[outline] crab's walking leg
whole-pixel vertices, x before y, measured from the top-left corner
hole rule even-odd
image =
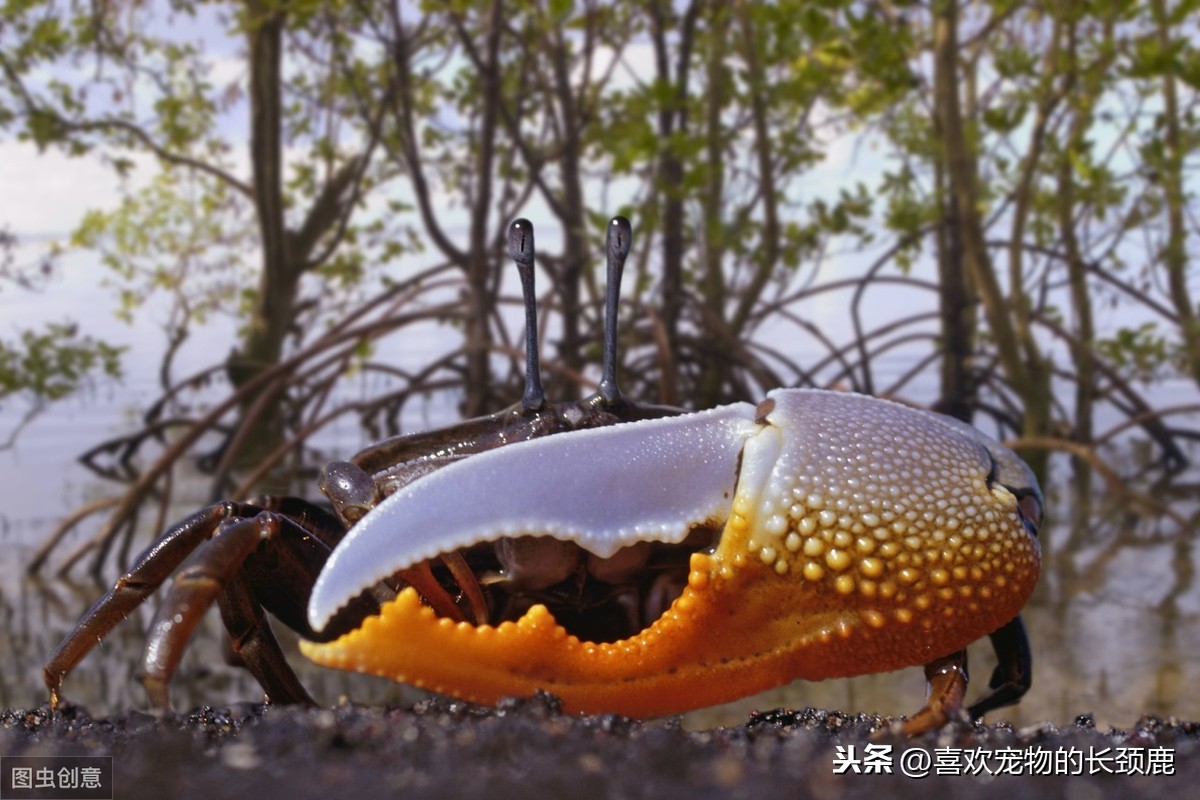
[[[913,736],[941,727],[960,711],[968,684],[967,651],[963,649],[929,663],[924,667],[927,684],[927,698],[924,706],[904,723],[902,730],[906,735]]]
[[[1022,619],[1020,615],[988,636],[999,661],[989,681],[990,692],[970,707],[969,713],[973,720],[994,709],[1017,703],[1032,685],[1032,655],[1027,631]]]
[[[264,541],[277,535],[283,518],[271,512],[263,512],[249,519],[228,520],[221,522],[215,534],[195,550],[188,562],[174,577],[170,591],[151,624],[147,639],[142,671],[142,682],[152,703],[161,708],[170,708],[168,684],[177,667],[186,645],[199,621],[217,597],[242,567],[249,555]],[[245,632],[232,633],[236,651]]]
[[[283,529],[296,534],[277,538],[278,546],[259,563],[249,558],[238,573],[226,583],[217,600],[223,623],[229,637],[231,662],[246,669],[256,678],[270,701],[285,704],[312,704],[312,700],[288,663],[263,613],[264,602],[280,620],[293,629],[308,632],[307,620],[290,612],[291,607],[303,607],[308,592],[301,587],[308,586],[323,566],[330,552],[342,536],[342,526],[333,516],[306,501],[288,497],[266,497],[257,501],[261,508],[281,514],[293,524]]]
[[[259,509],[249,504],[230,502],[222,502],[198,511],[175,525],[140,555],[132,568],[118,579],[110,590],[88,610],[77,625],[52,654],[44,669],[43,677],[49,693],[51,708],[57,707],[64,678],[93,648],[104,636],[155,591],[199,544],[208,538],[222,521],[237,516],[245,516],[257,513]]]
[[[275,703],[316,705],[288,664],[276,637],[272,633],[261,606],[256,600],[249,581],[239,574],[224,589],[218,597],[218,604],[223,622],[229,635],[233,655],[238,665],[247,669],[263,688],[268,700]],[[166,681],[161,691],[166,696]]]
[[[999,661],[988,684],[991,691],[969,708],[968,713],[971,719],[978,719],[989,711],[1018,702],[1031,686],[1032,658],[1027,632],[1022,619],[1018,616],[989,636]],[[924,668],[929,689],[926,705],[905,723],[902,730],[909,735],[915,735],[940,727],[950,720],[962,707],[963,698],[968,684],[967,651],[962,650],[930,663]]]
[[[270,499],[263,503],[269,507],[253,518],[223,521],[209,541],[203,542],[175,577],[148,634],[143,667],[143,682],[152,702],[161,707],[169,706],[168,685],[194,628],[216,599],[237,660],[257,679],[271,703],[314,703],[289,665],[263,613],[264,608],[306,638],[320,641],[324,635],[337,635],[363,617],[379,612],[375,600],[366,594],[355,598],[348,607],[347,616],[332,621],[328,631],[316,632],[309,627],[304,611],[312,585],[341,533],[337,521],[321,509],[293,498]]]

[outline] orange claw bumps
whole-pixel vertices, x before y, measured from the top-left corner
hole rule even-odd
[[[824,391],[776,390],[758,408],[744,403],[705,412],[549,437],[481,454],[416,481],[382,502],[346,536],[318,580],[309,605],[309,623],[318,630],[343,604],[395,572],[453,550],[472,556],[501,538],[550,537],[576,544],[586,559],[611,559],[648,541],[661,548],[684,548],[703,529],[701,551],[690,554],[680,593],[645,628],[620,628],[604,642],[569,633],[544,603],[527,601],[503,621],[441,619],[409,587],[356,630],[326,644],[304,643],[305,655],[326,665],[378,674],[482,703],[543,688],[560,696],[568,709],[646,716],[677,712],[732,699],[799,678],[818,680],[929,664],[945,675],[945,660],[984,635],[1005,642],[1039,574],[1040,495],[1032,473],[1011,451],[966,424],[883,400]],[[1028,657],[1004,652],[987,701],[1013,702],[1028,684]],[[953,699],[926,724],[938,724],[956,711]]]

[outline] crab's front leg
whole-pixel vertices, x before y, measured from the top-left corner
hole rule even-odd
[[[779,390],[758,406],[739,404],[692,415],[556,436],[473,457],[406,486],[365,517],[332,556],[311,597],[310,622],[318,631],[348,597],[414,563],[504,537],[545,536],[572,542],[601,560],[646,541],[681,543],[698,527],[719,531],[719,537],[691,555],[683,591],[650,626],[613,641],[589,641],[568,633],[542,604],[532,604],[518,619],[475,625],[441,619],[408,589],[359,629],[327,645],[305,645],[305,652],[321,663],[385,675],[479,702],[548,688],[573,709],[654,716],[726,701],[799,678],[819,680],[928,664],[938,696],[932,725],[955,713],[967,675],[936,671],[939,661],[1010,625],[1030,595],[1038,573],[1040,497],[1033,475],[1013,453],[969,426],[882,400],[831,392]]]

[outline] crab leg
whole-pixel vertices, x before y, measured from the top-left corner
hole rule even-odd
[[[1026,629],[1022,618],[1018,616],[988,636],[999,661],[989,684],[990,692],[969,707],[967,714],[972,719],[978,719],[989,711],[1018,702],[1031,686],[1032,658]],[[926,704],[919,712],[908,719],[902,728],[907,735],[916,735],[941,726],[961,708],[969,680],[967,650],[961,650],[924,666],[928,689]]]
[[[275,703],[312,702],[290,668],[263,614],[264,608],[285,624],[310,638],[319,638],[308,626],[304,610],[312,582],[343,532],[340,523],[326,511],[298,498],[264,497],[252,503],[222,502],[196,512],[168,530],[139,556],[133,567],[90,609],[52,655],[43,672],[53,708],[58,706],[63,678],[114,627],[176,573],[150,631],[144,656],[143,681],[153,704],[163,707],[168,703],[167,684],[176,667],[193,628],[215,598],[229,634],[233,660],[250,671]],[[360,595],[349,602],[346,615],[355,621],[379,609],[375,599]],[[264,538],[275,539],[277,546],[265,557],[256,551]],[[348,629],[348,623],[337,619],[327,632],[331,637]]]
[[[242,503],[222,502],[198,511],[180,522],[142,553],[133,567],[116,581],[113,587],[86,612],[79,623],[59,645],[44,667],[44,681],[49,691],[51,707],[57,707],[64,678],[92,649],[110,631],[159,587],[200,543],[207,539],[223,520],[257,513],[258,507]]]
[[[230,641],[232,662],[247,669],[263,688],[265,695],[272,703],[314,705],[313,700],[288,663],[284,654],[264,615],[261,604],[257,601],[249,581],[240,573],[227,583],[217,598],[220,614]],[[160,677],[162,699],[166,699],[166,683],[171,675],[165,674]]]
[[[264,504],[281,510],[261,510],[254,516],[222,520],[209,539],[203,541],[175,574],[165,598],[149,628],[141,676],[151,702],[162,708],[169,708],[168,686],[191,636],[204,614],[216,601],[230,637],[234,659],[254,675],[272,703],[313,703],[288,664],[262,612],[265,607],[291,628],[315,637],[299,610],[307,599],[307,588],[329,554],[330,522],[319,509],[291,498],[267,498]],[[355,614],[371,613],[379,606],[362,595],[350,601]],[[270,539],[277,544],[264,564],[255,561],[259,546]]]
[[[925,705],[916,713],[909,717],[903,726],[903,730],[907,735],[914,736],[940,727],[961,709],[969,680],[967,665],[967,651],[962,649],[926,664],[924,669],[927,685],[927,696]]]
[[[1032,680],[1032,654],[1025,625],[1021,617],[1017,617],[988,636],[999,661],[989,681],[989,693],[971,706],[968,712],[972,718],[982,717],[988,711],[1016,703],[1029,690]]]
[[[174,577],[171,590],[150,626],[142,668],[142,682],[152,703],[160,708],[170,708],[168,686],[192,633],[205,612],[261,542],[278,534],[282,518],[270,512],[263,512],[252,518],[222,521],[213,537],[196,549],[189,561]],[[243,637],[234,638],[235,651]]]
[[[440,585],[434,575],[429,561],[423,561],[413,566],[397,571],[396,575],[407,584],[413,587],[440,616],[462,622],[466,618],[453,599]],[[454,558],[461,562],[461,557],[455,554],[447,557],[447,564],[453,563]]]

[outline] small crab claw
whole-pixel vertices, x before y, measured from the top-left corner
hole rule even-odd
[[[691,554],[686,586],[663,615],[636,635],[610,643],[582,641],[565,630],[542,605],[532,605],[520,619],[493,626],[440,619],[408,588],[358,629],[328,644],[301,643],[306,655],[323,664],[379,674],[480,703],[548,688],[570,709],[654,716],[726,701],[799,678],[814,680],[928,664],[1013,621],[1033,590],[1041,558],[1022,497],[1040,499],[1035,479],[1018,457],[974,428],[887,401],[851,394],[806,390],[776,390],[757,406],[742,403],[694,414],[548,437],[477,455],[420,479],[383,501],[354,528],[331,557],[310,598],[309,620],[319,631],[345,602],[397,571],[451,550],[506,537],[543,535],[568,540],[602,558],[645,540],[683,542],[697,525],[722,531],[712,549]]]

